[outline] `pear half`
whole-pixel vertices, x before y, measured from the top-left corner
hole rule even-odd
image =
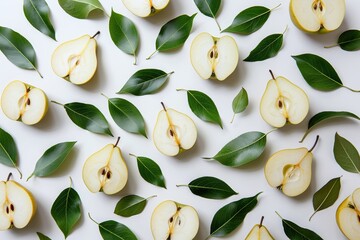
[[[51,61],[51,65],[56,75],[78,85],[83,84],[87,82],[92,78],[96,71],[97,67],[97,57],[96,53],[97,43],[94,37],[101,32],[97,32],[94,36],[85,35],[73,40],[68,41],[63,43],[56,48],[52,55]]]
[[[192,148],[196,141],[197,137],[197,130],[195,125],[192,119],[185,114],[177,111],[173,109],[167,109],[162,102],[163,109],[159,112],[153,133],[153,140],[156,147],[159,151],[165,155],[171,156],[175,156],[181,152],[188,149]]]
[[[116,144],[109,144],[97,152],[91,155],[85,162],[83,168],[82,174],[83,180],[88,189],[92,192],[97,192],[102,191],[106,194],[110,195],[118,192],[124,188],[127,182],[128,178],[128,171],[127,166],[122,156],[120,148],[117,145],[119,141],[119,137]]]
[[[46,94],[40,89],[29,85],[25,83],[17,80],[11,82],[7,85],[3,91],[1,98],[1,107],[4,113],[9,119],[21,121],[28,125],[32,125],[38,123],[45,115],[48,109],[48,100]]]
[[[162,10],[169,4],[170,0],[122,0],[123,3],[127,9],[135,15],[141,17],[146,17],[151,16],[158,12]]]
[[[154,210],[152,214],[151,221],[151,229],[154,240],[192,240],[196,235],[198,231],[199,227],[199,218],[197,212],[193,207],[185,205],[169,200],[167,200],[159,204]]]
[[[255,225],[254,226],[246,237],[245,240],[274,240],[274,239],[266,227],[262,224],[263,222],[264,217],[262,217],[260,223]]]
[[[316,140],[312,148],[309,151],[307,148],[287,149],[279,151],[275,153],[270,157],[265,166],[265,176],[268,183],[273,187],[275,187],[282,191],[286,195],[292,197],[297,196],[304,192],[309,186],[311,181],[312,171],[312,162],[313,156],[312,151],[315,147],[318,141],[319,137],[317,136]]]
[[[204,32],[196,36],[191,45],[190,51],[190,55],[191,63],[195,70],[201,78],[206,79],[216,79],[222,81],[226,79],[230,75],[233,73],[237,66],[239,57],[238,48],[236,43],[234,39],[230,36],[225,36],[218,38],[211,35],[208,33]]]
[[[356,240],[360,239],[360,188],[358,188],[341,203],[337,209],[336,214],[336,219],[338,226],[342,232],[348,239],[352,240]]]
[[[25,188],[15,181],[9,180],[10,174],[7,181],[1,181],[0,184],[0,231],[6,230],[13,227],[18,228],[22,228],[26,227],[34,215],[36,211],[36,204],[35,200],[30,192]]]
[[[293,22],[298,28],[306,32],[328,32],[336,30],[341,24],[345,16],[345,0],[290,0],[290,15]]]
[[[270,70],[273,79],[269,80],[268,82],[260,103],[260,113],[263,119],[270,125],[277,128],[283,127],[287,122],[291,124],[298,124],[302,122],[308,114],[309,108],[309,102],[307,94],[299,87],[283,77],[279,77],[275,78]]]

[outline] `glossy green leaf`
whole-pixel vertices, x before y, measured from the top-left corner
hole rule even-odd
[[[156,196],[152,196],[146,199],[142,197],[135,195],[129,195],[120,199],[115,208],[114,213],[123,217],[129,217],[140,214],[144,209],[146,206],[148,199],[155,197]]]
[[[244,198],[239,200],[228,204],[223,207],[216,212],[212,220],[210,230],[210,236],[215,237],[223,237],[234,231],[243,221],[248,213],[254,209],[258,202],[257,198],[260,193],[259,193],[252,197]]]
[[[44,153],[37,162],[35,168],[33,172],[28,178],[27,180],[29,180],[32,176],[43,177],[51,175],[54,172],[62,165],[73,148],[76,142],[63,142],[55,145],[46,150]]]
[[[142,69],[133,74],[122,88],[118,93],[119,94],[129,93],[134,95],[139,96],[156,93],[167,81],[170,75],[174,73],[174,72],[167,73],[161,70],[157,69]]]
[[[207,95],[206,94],[199,91],[193,90],[177,89],[177,91],[186,91],[187,93],[188,102],[189,106],[192,111],[196,116],[204,121],[213,123],[218,124],[222,129],[222,122],[217,108],[215,104],[211,98]]]
[[[138,109],[130,102],[124,99],[120,98],[108,98],[108,105],[110,113],[113,119],[118,126],[124,130],[128,132],[133,133],[140,134],[147,138],[145,127],[145,122],[143,117]]]
[[[335,137],[334,147],[333,150],[335,159],[340,166],[345,170],[349,172],[356,173],[360,173],[360,158],[359,153],[353,144],[349,141],[341,136],[337,133],[336,132]]]
[[[39,232],[37,232],[37,234],[39,238],[39,240],[52,240],[50,238],[43,234]]]
[[[325,91],[331,91],[343,87],[355,92],[359,92],[360,90],[355,90],[343,85],[342,81],[335,70],[328,61],[321,57],[313,54],[301,54],[303,55],[292,56],[295,60],[298,67],[302,75],[308,84],[312,87],[318,90]]]
[[[248,35],[260,29],[265,23],[269,17],[272,10],[262,6],[253,6],[242,11],[237,15],[230,26],[226,28],[223,32],[227,32],[236,33],[244,35]],[[274,9],[278,7],[279,5],[278,6],[274,8]]]
[[[161,169],[157,163],[151,159],[146,157],[136,156],[132,154],[129,154],[134,157],[136,157],[138,169],[140,174],[145,181],[156,186],[162,187],[166,189],[165,179],[161,170]]]
[[[249,62],[262,61],[276,56],[280,50],[282,46],[283,42],[283,37],[284,33],[280,33],[282,34],[273,34],[268,36],[261,41],[250,53],[248,57],[244,59],[244,61]]]
[[[237,113],[241,113],[242,112],[247,108],[248,104],[248,95],[246,89],[242,88],[238,94],[237,94],[233,100],[232,104],[232,108],[234,113],[232,120],[230,121],[233,122],[234,118]]]
[[[192,29],[193,21],[196,15],[196,13],[191,16],[185,15],[179,16],[171,20],[161,27],[161,29],[156,40],[156,48],[155,52],[150,55],[147,59],[151,59],[152,55],[159,51],[166,51],[174,49],[179,47],[183,45],[188,38]]]
[[[339,36],[337,44],[329,46],[324,47],[327,48],[334,47],[336,46],[340,46],[340,48],[346,51],[356,51],[360,50],[360,31],[358,30],[348,30],[344,32]]]
[[[356,115],[350,112],[342,111],[324,111],[316,114],[312,117],[311,118],[308,123],[308,128],[303,137],[300,141],[301,142],[305,139],[307,135],[311,132],[313,128],[323,121],[335,118],[353,118],[357,120],[360,120],[360,118]]]
[[[220,7],[221,3],[221,0],[194,0],[194,1],[200,12],[209,17],[213,18],[215,21],[220,31],[221,31],[221,28],[219,24],[216,19],[216,16]]]
[[[33,47],[29,41],[17,32],[13,31],[12,29],[0,26],[0,50],[7,58],[11,62],[17,66],[24,69],[34,70],[38,72],[41,78],[43,76],[39,72],[36,67],[36,56],[35,51]]]
[[[99,226],[99,230],[101,235],[104,240],[137,240],[137,238],[133,232],[125,225],[115,221],[111,220],[100,223],[96,222],[95,220],[91,218],[90,214],[89,213],[89,218]]]
[[[177,185],[178,187],[181,186],[187,186],[193,194],[206,198],[211,199],[224,199],[237,194],[229,185],[220,179],[214,177],[206,176],[205,177],[201,177],[196,179],[192,181],[187,185]]]
[[[55,221],[58,226],[63,233],[66,239],[67,238],[76,224],[79,220],[81,216],[81,200],[77,192],[71,187],[63,190],[60,194],[56,199],[52,206],[51,210],[51,214]]]
[[[292,240],[322,240],[322,238],[314,232],[308,229],[304,228],[303,228],[288,220],[284,219],[277,213],[281,218],[284,231],[287,237]]]
[[[10,167],[12,167],[16,168],[20,175],[20,178],[22,178],[22,174],[17,166],[18,155],[17,150],[16,144],[13,138],[9,133],[4,130],[0,128],[0,163]]]
[[[313,204],[314,212],[309,219],[309,222],[311,219],[317,212],[327,208],[331,206],[335,203],[338,198],[341,186],[340,177],[338,177],[332,179],[328,182],[320,189],[313,195]]]
[[[232,167],[238,167],[258,159],[263,152],[265,148],[266,144],[266,134],[259,132],[253,131],[255,132],[248,132],[241,135],[231,141],[224,146],[214,157],[208,158],[203,159],[213,159],[219,162],[224,165]]]
[[[49,13],[50,15],[50,10],[45,0],[24,0],[23,9],[25,15],[30,24],[44,34],[50,37],[55,40],[56,40],[55,35],[55,31],[53,26],[50,20]]]
[[[65,109],[69,117],[75,124],[81,128],[89,131],[95,133],[101,134],[105,134],[113,136],[109,128],[109,125],[103,114],[100,111],[100,110],[93,105],[77,102],[69,103],[64,105],[54,101],[51,101],[56,104],[62,105]]]
[[[113,10],[110,17],[109,25],[109,29],[112,40],[117,47],[125,53],[129,54],[134,56],[134,64],[136,64],[136,54],[139,44],[139,36],[135,24],[128,18],[120,14],[116,13]]]
[[[89,14],[95,10],[104,11],[104,10],[101,4],[98,0],[58,0],[59,4],[63,9],[66,12],[73,17],[81,19],[85,19],[89,17]]]

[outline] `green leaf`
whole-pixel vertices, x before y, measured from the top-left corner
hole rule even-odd
[[[51,174],[57,170],[66,159],[76,142],[63,142],[55,145],[46,150],[39,160],[37,162],[35,168],[33,172],[28,178],[27,180],[29,180],[32,176],[43,177],[51,175]]]
[[[341,136],[337,133],[336,132],[335,137],[334,147],[333,150],[335,159],[340,166],[345,170],[349,172],[356,173],[360,173],[360,158],[359,153],[353,144],[349,141]]]
[[[187,185],[177,185],[178,187],[181,186],[187,186],[193,194],[206,198],[213,199],[224,199],[237,194],[229,185],[220,179],[214,177],[206,176],[205,177],[201,177],[196,179],[192,181]]]
[[[63,9],[64,11],[73,17],[80,19],[85,19],[89,17],[89,14],[95,10],[104,11],[103,7],[102,6],[98,0],[58,0],[59,4]]]
[[[69,103],[64,105],[54,101],[51,102],[60,105],[64,107],[69,117],[75,124],[81,128],[89,131],[95,133],[101,134],[105,134],[113,136],[109,128],[109,125],[103,114],[101,113],[99,109],[92,105],[78,102]]]
[[[79,220],[81,216],[81,200],[77,192],[71,187],[63,190],[57,198],[53,204],[51,210],[51,214],[60,229],[63,233],[66,239],[71,232],[73,228]]]
[[[165,73],[164,71],[156,69],[142,69],[133,74],[122,88],[117,94],[129,93],[134,95],[139,96],[150,94],[157,92],[166,82],[171,74],[175,72]]]
[[[221,0],[194,0],[195,3],[200,12],[209,17],[213,18],[215,21],[220,31],[221,31],[221,28],[219,24],[216,19],[216,14],[217,14],[221,4]]]
[[[134,234],[128,227],[123,224],[120,223],[112,220],[102,222],[100,224],[93,219],[92,218],[89,213],[89,218],[99,226],[99,230],[101,235],[104,240],[137,240],[137,238]]]
[[[315,126],[324,121],[329,119],[338,118],[346,118],[346,117],[355,119],[360,120],[360,118],[356,115],[350,112],[342,111],[325,111],[315,114],[313,117],[312,116],[308,123],[308,128],[304,135],[300,141],[301,142],[302,142]]]
[[[156,186],[162,187],[166,189],[165,179],[162,173],[161,169],[157,163],[151,159],[146,157],[137,156],[130,154],[131,156],[136,157],[138,169],[140,174],[145,181]]]
[[[227,32],[236,33],[244,35],[248,35],[255,32],[261,28],[265,23],[269,17],[271,12],[271,11],[280,6],[280,4],[273,9],[269,9],[265,7],[261,6],[254,6],[246,9],[240,12],[235,18],[230,26],[226,28],[223,32]]]
[[[143,117],[138,109],[130,102],[124,99],[120,98],[108,98],[108,105],[110,113],[113,119],[118,126],[124,130],[128,132],[133,133],[140,134],[147,138],[145,127],[145,122]]]
[[[222,122],[217,108],[215,104],[211,98],[207,95],[199,91],[193,90],[177,89],[177,91],[186,91],[187,93],[188,103],[190,108],[194,114],[202,120],[208,122],[209,122],[217,124],[222,128]]]
[[[134,65],[136,65],[136,52],[138,48],[139,44],[139,36],[135,24],[128,18],[120,14],[116,13],[112,10],[109,23],[109,29],[112,40],[117,47],[125,53],[129,54],[134,56]]]
[[[344,32],[339,36],[337,44],[329,46],[327,46],[324,48],[329,48],[337,46],[340,46],[340,48],[346,51],[356,51],[360,50],[360,31],[358,30],[348,30]]]
[[[322,240],[322,238],[314,232],[308,229],[304,228],[303,228],[288,220],[284,219],[276,212],[282,220],[282,223],[284,231],[287,237],[292,240]]]
[[[248,95],[246,89],[242,88],[238,94],[237,94],[233,100],[232,105],[232,107],[234,114],[232,119],[231,122],[232,123],[236,114],[239,113],[243,112],[247,107],[248,105]]]
[[[241,135],[231,141],[224,146],[214,157],[208,158],[203,159],[213,159],[219,162],[224,165],[232,167],[238,167],[258,159],[263,152],[265,148],[266,144],[266,134],[259,132],[253,131],[255,132],[248,132]]]
[[[114,213],[123,217],[129,217],[140,214],[144,209],[146,207],[147,201],[151,198],[156,197],[155,195],[150,197],[146,199],[142,197],[135,195],[130,195],[123,197],[117,204],[115,208]]]
[[[35,51],[32,46],[30,42],[17,32],[13,31],[12,29],[0,26],[0,49],[10,62],[19,67],[25,69],[33,70],[37,71],[41,78],[43,77],[39,72],[36,67],[36,56]]]
[[[171,20],[161,27],[161,29],[156,40],[156,50],[146,59],[151,59],[152,55],[159,51],[166,51],[174,49],[179,47],[183,45],[189,36],[192,28],[193,23],[196,13],[191,16],[185,15],[179,16]]]
[[[211,223],[210,236],[217,237],[223,237],[234,231],[243,221],[247,214],[254,209],[257,204],[257,196],[262,193],[255,194],[255,196],[241,199],[237,201],[229,203],[217,211],[214,216]]]
[[[341,186],[340,177],[336,178],[333,178],[328,182],[320,189],[313,195],[313,204],[314,212],[309,219],[309,222],[311,219],[317,212],[327,208],[331,206],[335,203],[338,198]]]
[[[343,84],[337,73],[328,61],[319,56],[312,54],[301,54],[303,55],[292,56],[295,60],[298,67],[302,75],[308,84],[315,89],[323,91],[331,91],[343,87],[354,92],[359,92],[360,90],[355,90],[343,85]]]
[[[39,31],[55,40],[56,40],[55,35],[55,31],[49,17],[50,11],[50,10],[45,0],[24,0],[23,9],[25,16],[32,26],[39,30]]]
[[[4,130],[0,128],[0,163],[10,167],[14,167],[19,172],[20,176],[20,178],[22,178],[22,174],[17,165],[18,156],[16,144],[13,138],[9,133]]]
[[[52,240],[50,238],[43,234],[39,232],[37,232],[37,234],[39,238],[39,240]]]
[[[249,62],[262,61],[276,56],[280,50],[282,46],[283,40],[283,36],[286,30],[283,33],[279,34],[273,34],[268,36],[261,41],[250,53],[248,57],[244,59],[244,61]]]

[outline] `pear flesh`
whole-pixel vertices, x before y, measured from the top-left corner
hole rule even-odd
[[[153,15],[159,11],[163,10],[168,4],[170,0],[122,0],[123,3],[127,9],[135,15],[141,17],[147,17]]]
[[[190,53],[191,61],[192,65],[201,78],[206,79],[216,79],[222,81],[226,79],[230,75],[233,73],[237,66],[239,57],[237,45],[234,39],[230,36],[224,36],[220,38],[214,37],[208,33],[204,32],[198,35],[193,41],[191,46]]]
[[[28,125],[32,125],[38,123],[45,115],[47,111],[48,107],[48,100],[46,95],[41,89],[34,87],[28,85],[20,81],[16,80],[8,84],[5,88],[2,94],[1,99],[1,107],[5,115],[9,118],[13,120],[23,121],[22,122]]]
[[[186,115],[173,109],[164,109],[159,112],[153,134],[154,143],[157,149],[162,153],[169,156],[174,156],[178,154],[184,150],[190,149],[195,143],[197,138],[197,130],[195,125],[192,119]]]
[[[309,102],[307,94],[300,88],[285,78],[283,77],[278,77],[275,79],[269,80],[266,88],[261,100],[260,105],[260,112],[263,119],[270,125],[274,127],[278,128],[282,127],[288,122],[292,124],[298,124],[302,122],[308,114],[309,108]]]
[[[6,230],[13,227],[18,228],[22,228],[26,227],[32,218],[35,213],[36,209],[36,203],[31,193],[26,189],[15,181],[10,180],[8,181],[1,181],[0,184],[0,231]]]
[[[159,204],[155,209],[152,215],[151,220],[151,229],[154,240],[192,240],[196,235],[198,231],[199,227],[199,219],[198,215],[196,211],[193,207],[185,205],[180,204],[170,200],[168,200]]]
[[[52,56],[51,63],[53,70],[55,74],[62,78],[66,79],[75,84],[83,84],[87,82],[92,78],[96,71],[97,67],[97,62],[96,49],[97,45],[96,40],[92,37],[88,35],[83,36],[78,38],[64,43],[58,46],[55,50]]]
[[[84,182],[88,189],[93,193],[97,192],[102,191],[106,194],[110,195],[118,192],[124,188],[127,182],[128,178],[128,172],[127,167],[122,157],[120,149],[116,146],[112,144],[108,144],[103,148],[89,157],[86,161],[84,165],[82,174]]]
[[[345,0],[290,0],[290,14],[294,23],[298,28],[307,32],[327,32],[335,30],[339,28],[345,16]]]
[[[245,240],[274,240],[274,239],[268,230],[262,223],[263,217],[260,224],[258,224],[254,225],[254,226],[246,237]]]
[[[337,209],[336,213],[336,217],[337,223],[339,227],[342,232],[347,238],[351,240],[355,240],[360,239],[360,188],[358,188],[348,197],[341,203]]]

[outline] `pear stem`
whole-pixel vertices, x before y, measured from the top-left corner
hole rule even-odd
[[[151,54],[150,55],[150,56],[145,59],[148,60],[154,55],[154,54],[158,52],[158,50],[156,50]]]
[[[339,45],[338,43],[335,44],[327,46],[324,46],[324,48],[331,48],[335,47]]]
[[[120,135],[117,139],[116,143],[114,144],[114,148],[117,147],[118,144],[120,140]]]
[[[272,11],[280,7],[281,5],[281,3],[279,4],[273,8],[269,10]]]
[[[273,74],[272,70],[269,69],[269,71],[271,75],[273,80],[275,80],[274,74]]]
[[[101,93],[101,95],[108,99],[110,98],[105,95],[106,94]]]
[[[314,149],[317,144],[319,139],[319,134],[318,136],[317,134],[316,139],[314,144],[308,152],[312,152],[313,148]]]
[[[64,104],[62,104],[56,101],[52,100],[50,101],[53,103],[64,107]]]
[[[342,87],[343,87],[353,92],[360,92],[360,90],[356,90],[349,87],[343,85]]]
[[[6,178],[6,182],[9,181],[12,176],[12,175],[11,171],[8,175],[7,180]]]
[[[91,38],[93,39],[94,38],[101,33],[99,32],[101,31],[97,31]]]
[[[35,173],[33,173],[27,178],[26,182],[35,175],[33,174]]]
[[[88,215],[91,220],[98,225],[100,224],[92,218],[89,212],[88,211]]]
[[[214,19],[214,20],[216,24],[219,29],[220,33],[222,31],[221,27],[218,22],[215,16]]]
[[[236,114],[234,113],[230,122],[231,123],[233,123],[234,119]]]
[[[161,102],[161,104],[165,112],[167,111],[167,110],[163,102]]]
[[[262,216],[259,224],[259,228],[261,228],[263,223],[264,217],[265,216]]]

